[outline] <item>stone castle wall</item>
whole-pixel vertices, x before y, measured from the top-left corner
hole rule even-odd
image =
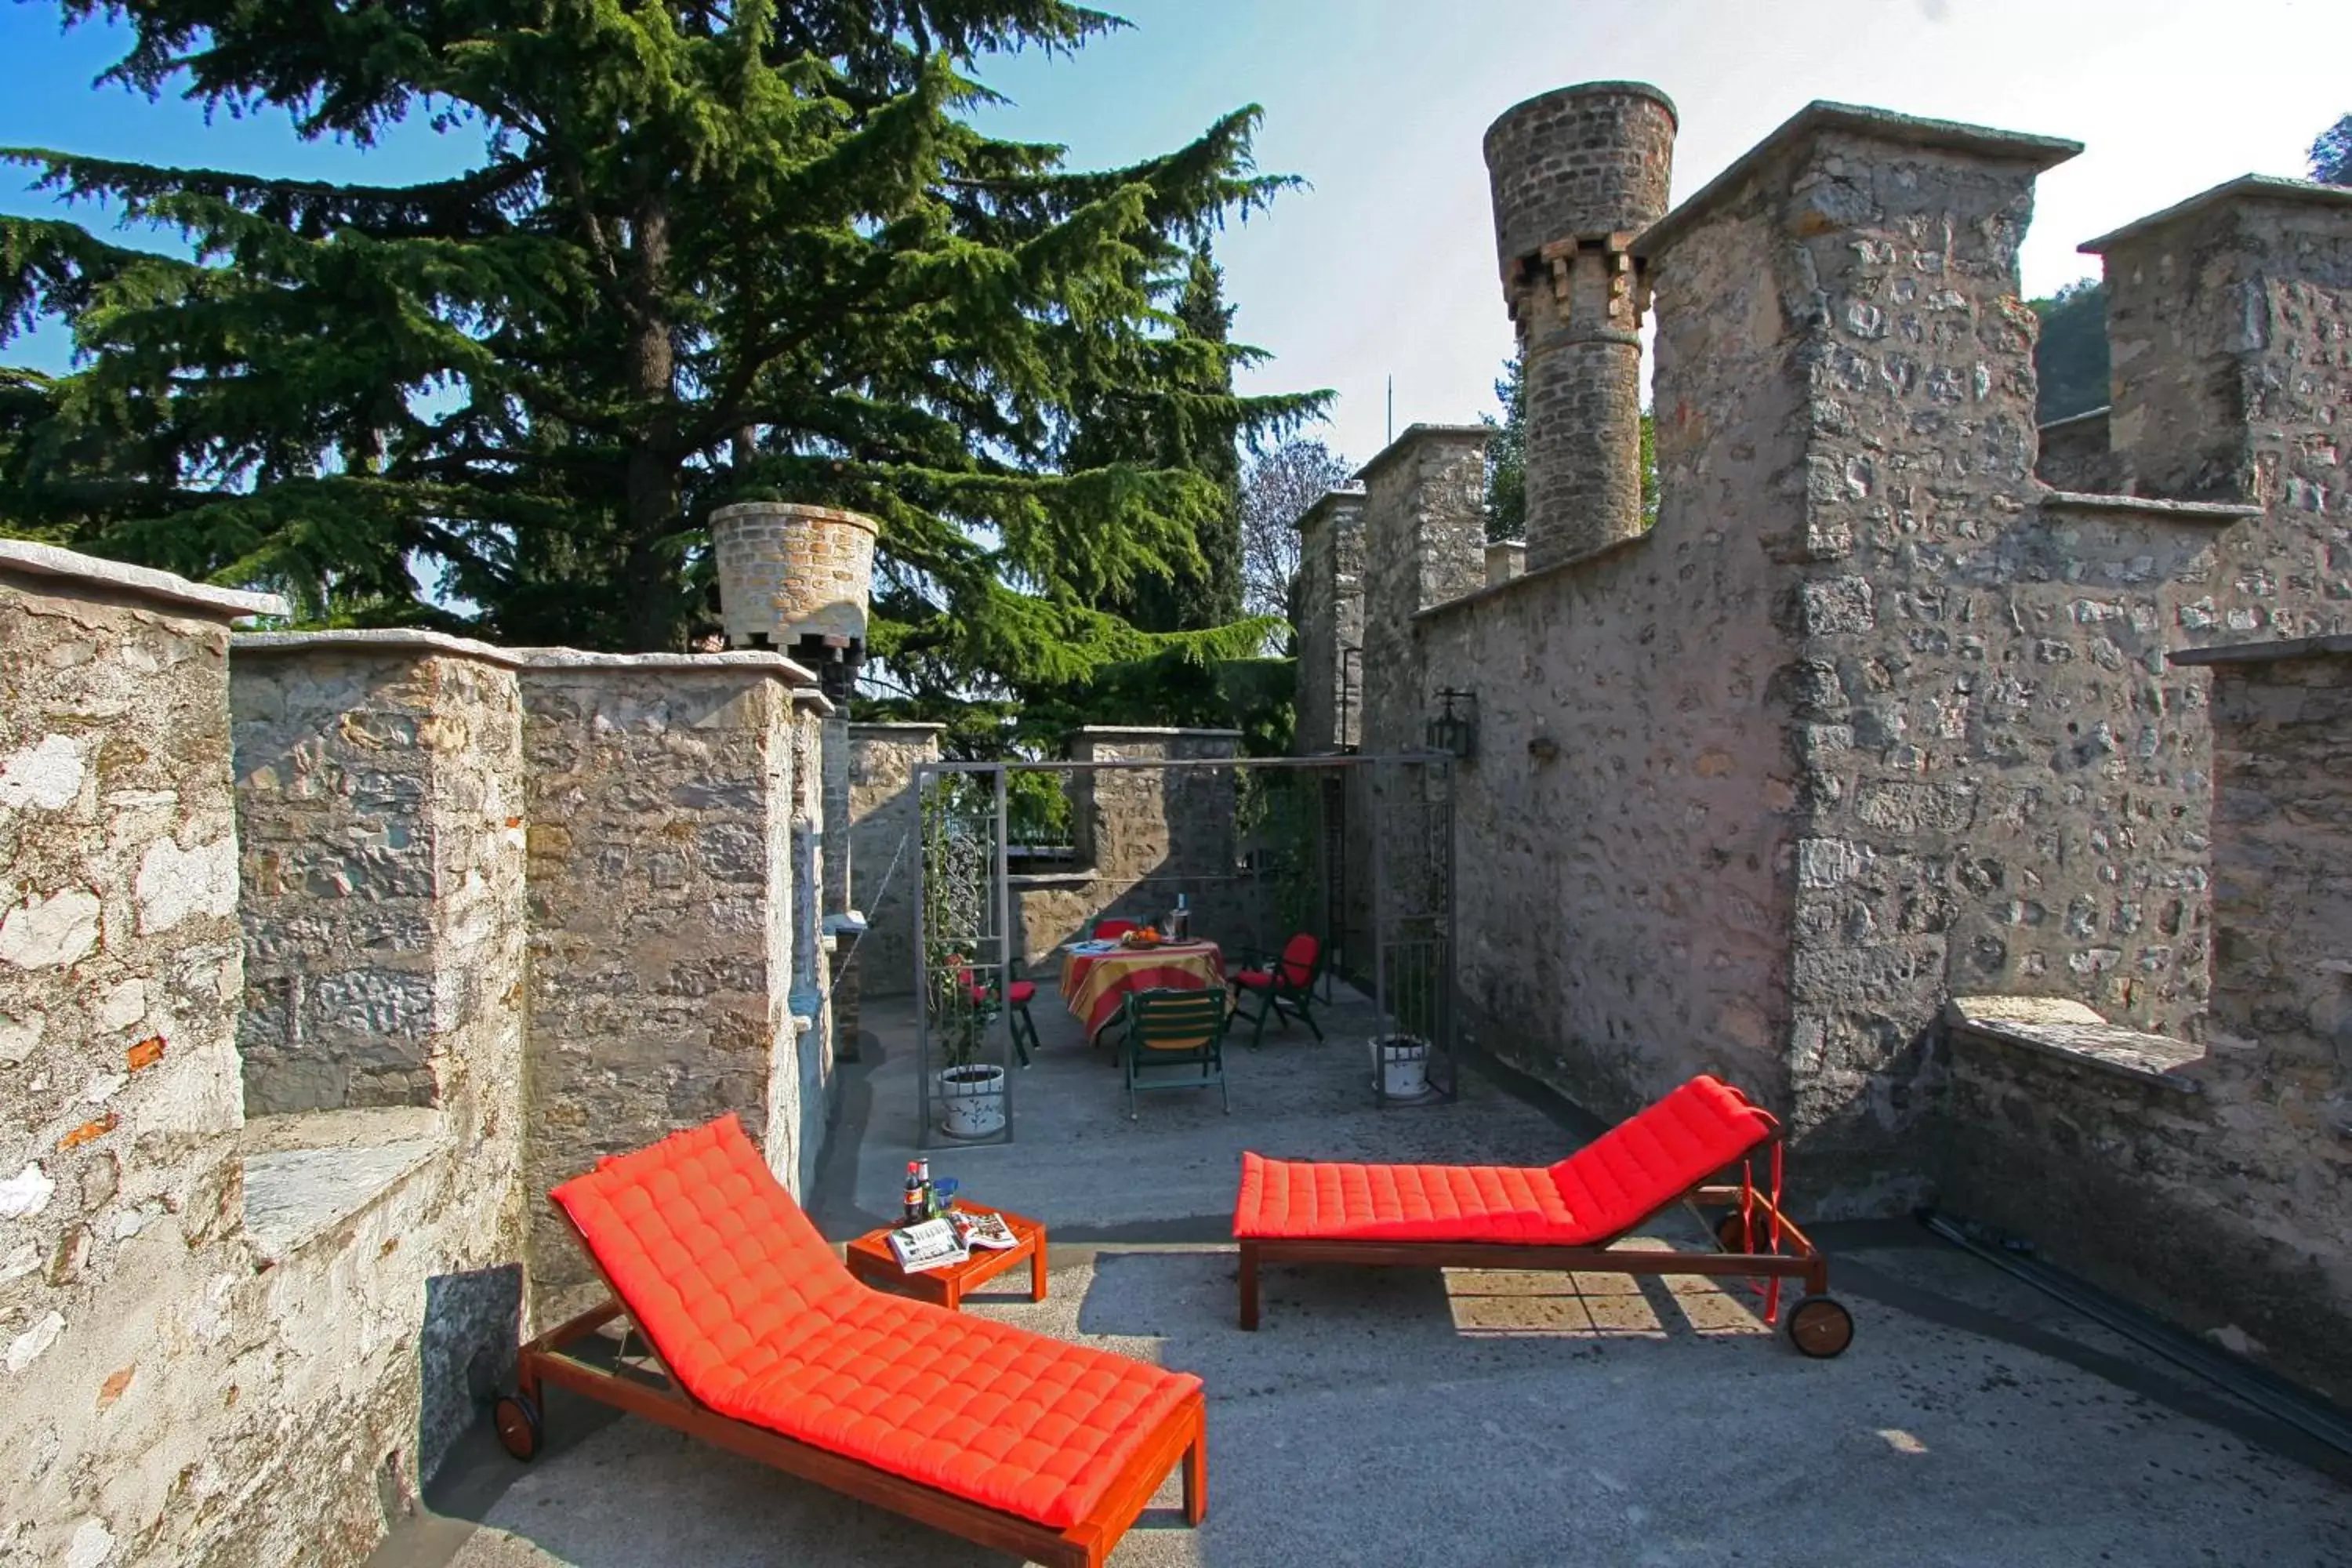
[[[1952,994],[2022,993],[2075,999],[2124,1026],[2194,1036],[2208,1003],[2210,749],[2201,673],[2168,666],[2167,650],[2237,634],[2329,630],[2352,595],[2329,426],[2341,402],[2342,216],[2331,199],[2256,191],[2219,230],[2194,212],[2109,237],[2110,266],[2179,283],[2170,307],[2124,286],[2118,330],[2153,346],[2117,353],[2115,440],[2179,447],[2179,430],[2144,411],[2224,386],[2231,485],[2180,482],[2188,496],[2053,493],[2034,478],[2032,335],[2014,268],[2038,170],[2072,153],[2071,143],[1816,105],[1633,243],[1657,304],[1656,423],[1663,511],[1654,532],[1473,589],[1469,550],[1405,520],[1400,483],[1369,473],[1366,749],[1413,746],[1443,686],[1476,692],[1481,755],[1459,772],[1458,863],[1481,867],[1482,897],[1464,909],[1462,988],[1472,1028],[1598,1110],[1624,1111],[1702,1066],[1731,1068],[1789,1112],[1817,1179],[1859,1208],[1899,1203],[1921,1179],[1903,1151],[1937,1091],[1939,1009]],[[1530,405],[1530,443],[1558,415]]]
[[[818,808],[810,792],[795,796],[793,692],[773,656],[743,654],[698,657],[538,656],[522,671],[530,844],[531,1078],[541,1138],[530,1146],[529,1182],[535,1192],[670,1131],[733,1110],[793,1186],[822,1137],[824,1096],[803,1100],[800,1039],[791,1003],[796,950],[805,969],[814,950],[817,910],[795,900],[795,824]],[[593,1277],[562,1220],[545,1209],[533,1215],[532,1277],[536,1289],[558,1292],[589,1287]]]
[[[1088,935],[1095,921],[1108,916],[1158,924],[1184,894],[1195,931],[1238,946],[1251,942],[1261,922],[1256,885],[1239,869],[1236,818],[1238,772],[1216,768],[1171,769],[1146,766],[1076,772],[1067,778],[1079,870],[1013,878],[1014,950],[1028,963],[1044,964],[1055,949]],[[1131,760],[1141,763],[1213,761],[1238,756],[1240,731],[1087,726],[1072,734],[1071,761]]]
[[[614,1151],[730,1110],[743,1116],[788,1184],[805,1191],[822,1143],[831,1085],[823,933],[823,702],[809,673],[772,654],[639,658],[504,649],[412,631],[229,637],[230,617],[277,604],[41,547],[0,541],[0,838],[16,879],[0,908],[0,1356],[13,1419],[0,1428],[0,1461],[14,1479],[0,1557],[118,1563],[360,1563],[511,1371],[515,1346],[583,1283],[577,1258],[531,1230],[549,1186]]]
[[[870,995],[910,995],[915,988],[915,913],[922,876],[919,805],[915,796],[915,769],[922,763],[939,760],[942,725],[911,724],[854,724],[849,729],[849,811],[853,878],[848,906],[866,915],[868,929],[856,941],[855,963],[862,993]]]
[[[2212,1005],[2202,1046],[2109,1029],[2037,1029],[1958,1021],[1936,1152],[1939,1195],[1960,1214],[2031,1237],[2044,1255],[2244,1350],[2341,1399],[2352,1390],[2341,1351],[2352,1319],[2352,637],[2229,646],[2177,656],[2211,677],[2216,735],[2212,858],[2215,939]]]
[[[520,1036],[495,1007],[453,1036],[432,1074],[438,1103],[245,1119],[236,1030],[244,984],[226,620],[271,603],[35,547],[0,544],[0,645],[8,650],[0,714],[0,836],[17,881],[0,917],[0,1058],[10,1072],[0,1123],[0,1321],[10,1420],[0,1426],[0,1460],[12,1480],[0,1551],[26,1561],[185,1564],[360,1562],[382,1534],[386,1500],[412,1499],[457,1430],[476,1417],[469,1385],[511,1358],[520,1304]],[[493,852],[477,861],[486,901],[510,900],[520,888]],[[491,943],[445,942],[457,983]]]
[[[230,692],[236,752],[247,985],[239,1037],[248,1114],[441,1103],[440,1072],[476,1053],[454,1033],[520,1023],[519,1004],[503,995],[520,969],[521,930],[521,710],[511,661],[479,645],[351,639],[335,643],[263,637],[241,638]]]
[[[1298,681],[1293,751],[1301,756],[1339,752],[1358,744],[1361,702],[1364,571],[1362,518],[1363,497],[1358,492],[1337,490],[1327,493],[1300,518]]]

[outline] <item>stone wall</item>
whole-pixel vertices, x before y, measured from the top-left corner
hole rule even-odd
[[[1775,478],[1802,468],[1805,382],[1783,328],[1769,217],[1741,210],[1687,233],[1659,268],[1655,386],[1662,510],[1650,532],[1423,612],[1416,624],[1425,689],[1408,694],[1417,713],[1430,690],[1450,683],[1478,695],[1478,756],[1456,771],[1456,858],[1465,880],[1456,951],[1466,1038],[1603,1115],[1625,1114],[1694,1071],[1714,1070],[1775,1103],[1785,1103],[1790,861],[1797,800],[1785,695],[1776,679],[1789,656],[1774,615],[1794,575],[1769,544],[1798,528],[1801,500]]]
[[[2341,1349],[2352,1329],[2352,637],[2220,647],[2177,656],[2185,665],[2211,667],[2215,733],[2212,859],[2216,938],[2211,1015],[2203,1047],[2096,1026],[2084,1013],[2073,1026],[1984,1021],[1982,1004],[1958,1008],[1937,1147],[1939,1197],[1960,1214],[2028,1236],[2047,1257],[2342,1398],[2352,1390]]]
[[[2040,426],[2035,474],[2046,484],[2061,491],[2105,493],[2120,489],[2109,446],[2108,409],[2104,407]]]
[[[441,1102],[441,1075],[475,1052],[457,1035],[520,1021],[508,994],[520,974],[522,802],[521,711],[511,659],[488,647],[424,633],[240,637],[232,688],[247,983],[239,1035],[248,1114]]]
[[[943,724],[853,724],[848,729],[850,852],[853,871],[848,907],[864,913],[868,928],[856,941],[855,964],[863,994],[870,995],[912,994],[915,984],[915,909],[921,879],[920,811],[915,796],[915,770],[919,763],[938,760]]]
[[[1156,924],[1184,894],[1196,932],[1237,946],[1255,941],[1260,923],[1255,885],[1240,870],[1236,830],[1237,772],[1232,769],[1141,767],[1080,771],[1069,776],[1078,871],[1013,879],[1014,951],[1027,963],[1044,965],[1056,948],[1087,936],[1096,921],[1109,915]],[[1127,759],[1146,763],[1223,759],[1239,754],[1239,731],[1088,727],[1073,732],[1070,760],[1082,763]]]
[[[95,1564],[357,1563],[375,1546],[388,1505],[413,1493],[475,1410],[472,1389],[510,1365],[520,1305],[520,1036],[495,1008],[454,1036],[434,1075],[440,1105],[266,1118],[243,1125],[235,1020],[244,985],[230,716],[229,616],[282,605],[13,541],[0,549],[0,838],[14,878],[0,921],[0,1376],[11,1418],[0,1426],[0,1467],[11,1479],[0,1557]],[[510,901],[519,883],[493,854],[481,860],[487,904]]]
[[[1364,623],[1363,497],[1360,491],[1332,490],[1317,501],[1298,521],[1301,542],[1298,591],[1297,689],[1293,752],[1310,755],[1350,750],[1360,742]]]
[[[796,1182],[823,1105],[782,1106],[772,1091],[802,1078],[790,998],[796,923],[793,897],[796,817],[811,836],[822,827],[819,789],[795,795],[793,667],[774,655],[610,656],[534,653],[521,673],[529,816],[530,1073],[534,1109],[528,1185],[541,1193],[607,1154],[628,1152],[677,1129],[734,1110],[787,1182]],[[592,1278],[567,1230],[551,1212],[535,1213],[530,1271],[537,1289],[559,1293],[586,1287]]]

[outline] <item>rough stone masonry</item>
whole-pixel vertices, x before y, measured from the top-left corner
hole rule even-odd
[[[1445,688],[1475,693],[1480,746],[1455,773],[1456,860],[1481,879],[1454,931],[1459,1006],[1475,1041],[1605,1115],[1622,1114],[1698,1069],[1726,1074],[1784,1113],[1806,1198],[1823,1212],[1885,1212],[1937,1194],[1939,1147],[1979,1137],[1950,1082],[1948,999],[2024,996],[2153,1047],[2074,1052],[2079,1078],[2222,1049],[2221,995],[2243,982],[2214,951],[2214,746],[2206,670],[2168,656],[2221,642],[2341,632],[2352,616],[2352,502],[2340,437],[2352,377],[2352,193],[2277,180],[2238,180],[2084,247],[2106,258],[2115,354],[2112,409],[2065,435],[2062,471],[2105,491],[2055,489],[2037,475],[2032,317],[2015,268],[2037,174],[2077,151],[2073,142],[1831,104],[1811,105],[1663,218],[1638,213],[1671,156],[1672,110],[1642,84],[1606,83],[1545,95],[1502,116],[1487,141],[1507,301],[1523,331],[1595,333],[1582,360],[1547,347],[1548,391],[1529,402],[1527,570],[1483,580],[1475,470],[1446,479],[1454,437],[1416,427],[1366,471],[1364,746],[1412,747]],[[2313,1209],[2289,1242],[2197,1255],[2239,1266],[2222,1297],[2142,1292],[2190,1318],[2274,1300],[2342,1300],[2347,1238]],[[1647,533],[1609,525],[1633,441],[1614,337],[1654,303],[1660,514]],[[2175,1139],[2226,1162],[2226,1138],[2152,1111],[2065,1158],[2128,1172]],[[2258,1207],[2331,1181],[2340,1152],[2331,1132],[2272,1146]],[[2291,1079],[2286,1125],[2320,1128],[2315,1080]],[[2278,1334],[2281,1358],[2310,1368],[2317,1332]],[[1300,709],[1328,704],[1318,667]],[[2273,1290],[2292,1273],[2319,1293]],[[1337,635],[1309,624],[1302,649]]]

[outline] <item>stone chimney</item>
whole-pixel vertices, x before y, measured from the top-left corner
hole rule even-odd
[[[1495,587],[1522,575],[1526,568],[1527,544],[1520,541],[1495,541],[1487,543],[1485,552],[1486,584]]]
[[[1646,290],[1632,241],[1665,212],[1676,117],[1672,102],[1657,88],[1633,82],[1600,82],[1565,88],[1523,102],[1495,121],[1485,139],[1503,286],[1522,353],[1526,405],[1527,567],[1539,569],[1641,532],[1641,320]]]

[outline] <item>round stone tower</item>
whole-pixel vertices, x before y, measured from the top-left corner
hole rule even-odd
[[[1522,102],[1496,120],[1485,136],[1503,287],[1522,350],[1526,396],[1527,568],[1533,571],[1641,531],[1639,326],[1647,294],[1631,242],[1665,212],[1676,114],[1670,100],[1655,87],[1635,82],[1596,82],[1564,88]]]
[[[845,510],[790,503],[750,501],[722,507],[712,512],[709,524],[719,582],[721,618],[728,643],[734,648],[773,648],[816,670],[827,695],[843,701],[849,697],[864,658],[877,523],[866,516]]]

